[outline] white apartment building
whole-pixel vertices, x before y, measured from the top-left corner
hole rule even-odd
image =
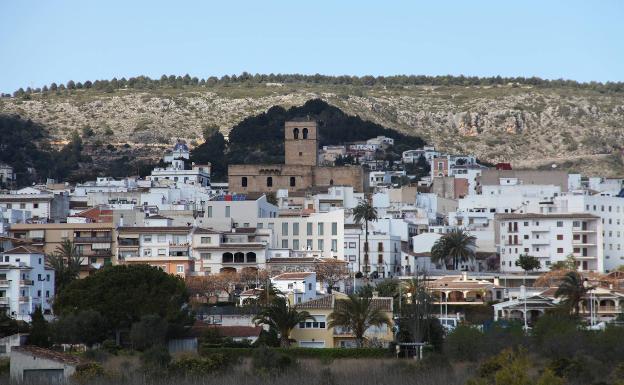
[[[54,294],[54,270],[46,267],[45,257],[41,251],[27,246],[19,246],[0,254],[0,307],[6,314],[15,319],[30,322],[32,314],[37,307],[41,307],[44,314],[52,314],[52,301]]]
[[[19,190],[14,190],[4,194],[0,194],[0,207],[7,209],[17,209],[30,211],[31,218],[42,221],[50,221],[59,222],[65,219],[69,212],[69,196],[63,193],[57,194],[48,191],[36,189],[31,187],[27,187]]]
[[[336,258],[340,260],[344,260],[344,251],[343,247],[344,231],[344,210],[340,209],[322,213],[313,213],[307,216],[295,215],[289,215],[272,218],[258,218],[257,223],[255,227],[259,229],[271,229],[273,234],[270,247],[275,248],[290,249],[294,251],[307,250],[317,250],[321,252],[321,257],[330,258]]]
[[[615,271],[619,266],[624,265],[624,199],[614,195],[606,194],[597,194],[591,195],[587,192],[579,193],[567,193],[561,196],[556,197],[551,203],[535,204],[528,206],[525,210],[534,212],[545,213],[587,213],[600,217],[600,221],[602,225],[602,246],[604,254],[604,267],[605,271]]]
[[[421,149],[403,151],[402,156],[402,163],[416,163],[422,155],[428,163],[431,163],[432,159],[440,155],[440,153],[432,146],[426,146]]]
[[[0,235],[6,234],[11,224],[25,223],[32,217],[30,211],[26,210],[12,209],[8,209],[4,207],[0,206]]]
[[[397,182],[398,179],[407,175],[405,170],[398,170],[394,171],[371,171],[368,176],[369,182],[369,187],[387,186]]]
[[[268,202],[265,195],[258,196],[247,194],[239,195],[222,195],[205,202],[203,210],[198,218],[198,225],[224,231],[228,231],[233,227],[239,228],[258,227],[258,223],[264,223],[263,220],[269,218],[277,218],[279,211],[278,207]]]
[[[568,256],[572,255],[576,260],[580,271],[604,272],[602,225],[600,218],[594,215],[582,213],[542,214],[525,213],[523,214],[500,214],[496,215],[497,237],[497,244],[499,249],[502,272],[522,272],[523,270],[515,264],[521,254],[527,254],[539,258],[541,262],[541,271],[548,271],[551,265],[560,261],[565,261]]]
[[[348,264],[349,269],[354,272],[361,272],[365,274],[371,274],[379,278],[387,278],[402,275],[403,273],[401,259],[401,237],[386,233],[378,232],[373,232],[369,226],[368,245],[368,263],[366,263],[365,256],[365,237],[362,225],[361,229],[358,225],[348,225],[344,239],[343,245],[345,250],[345,255],[344,259]]]

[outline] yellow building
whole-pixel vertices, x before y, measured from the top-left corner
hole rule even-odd
[[[292,330],[290,337],[296,341],[295,345],[301,347],[328,348],[347,348],[356,346],[356,341],[354,336],[349,330],[341,328],[330,328],[328,325],[328,319],[336,305],[336,300],[349,297],[342,293],[334,292],[334,293],[312,300],[297,305],[297,310],[308,311],[314,318],[301,323]],[[365,336],[367,343],[373,346],[386,346],[393,341],[392,325],[385,325],[381,327],[370,327],[366,332]],[[388,319],[392,320],[393,314],[393,300],[389,297],[373,297],[372,304],[386,313]]]

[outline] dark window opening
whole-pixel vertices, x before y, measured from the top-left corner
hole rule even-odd
[[[303,128],[302,135],[303,133],[303,139],[307,139],[308,137],[308,130],[307,128]]]
[[[273,181],[272,177],[267,177],[267,179],[266,183],[267,187],[272,187],[273,185]]]
[[[241,181],[242,187],[247,187],[248,182],[247,177],[242,177],[242,180]]]
[[[290,177],[290,186],[293,187],[296,185],[296,178],[294,177]]]

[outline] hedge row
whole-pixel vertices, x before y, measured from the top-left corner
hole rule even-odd
[[[301,358],[336,359],[343,358],[384,358],[392,356],[390,350],[378,348],[309,348],[294,347],[290,348],[272,348],[276,351],[292,357]],[[252,348],[218,348],[199,346],[199,353],[204,356],[217,353],[226,355],[230,357],[250,357],[256,349]]]

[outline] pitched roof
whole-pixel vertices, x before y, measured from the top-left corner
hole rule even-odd
[[[205,228],[197,227],[195,230],[195,234],[220,234],[221,232],[214,230],[210,228]]]
[[[335,293],[301,303],[297,305],[297,309],[332,309],[340,304],[338,300],[348,298],[343,294],[339,293],[337,296]],[[370,299],[372,307],[383,311],[390,312],[392,311],[393,299],[389,297],[374,297]]]
[[[314,272],[287,272],[279,275],[271,279],[276,280],[295,280],[304,279],[314,274]]]
[[[43,250],[30,246],[22,245],[9,250],[2,253],[3,254],[43,254]]]
[[[494,216],[498,219],[521,219],[532,218],[547,219],[551,218],[572,219],[578,218],[591,219],[596,219],[600,218],[600,217],[587,213],[550,213],[546,214],[534,213],[506,213],[508,214],[501,213],[503,214],[497,214]]]
[[[66,364],[73,365],[77,365],[85,362],[84,360],[77,356],[61,352],[59,352],[30,345],[13,347],[11,348],[12,352],[17,352],[31,355],[35,357],[52,360]]]
[[[314,299],[298,304],[297,303],[297,308],[302,309],[332,309],[334,304],[333,295],[330,294],[319,298]]]

